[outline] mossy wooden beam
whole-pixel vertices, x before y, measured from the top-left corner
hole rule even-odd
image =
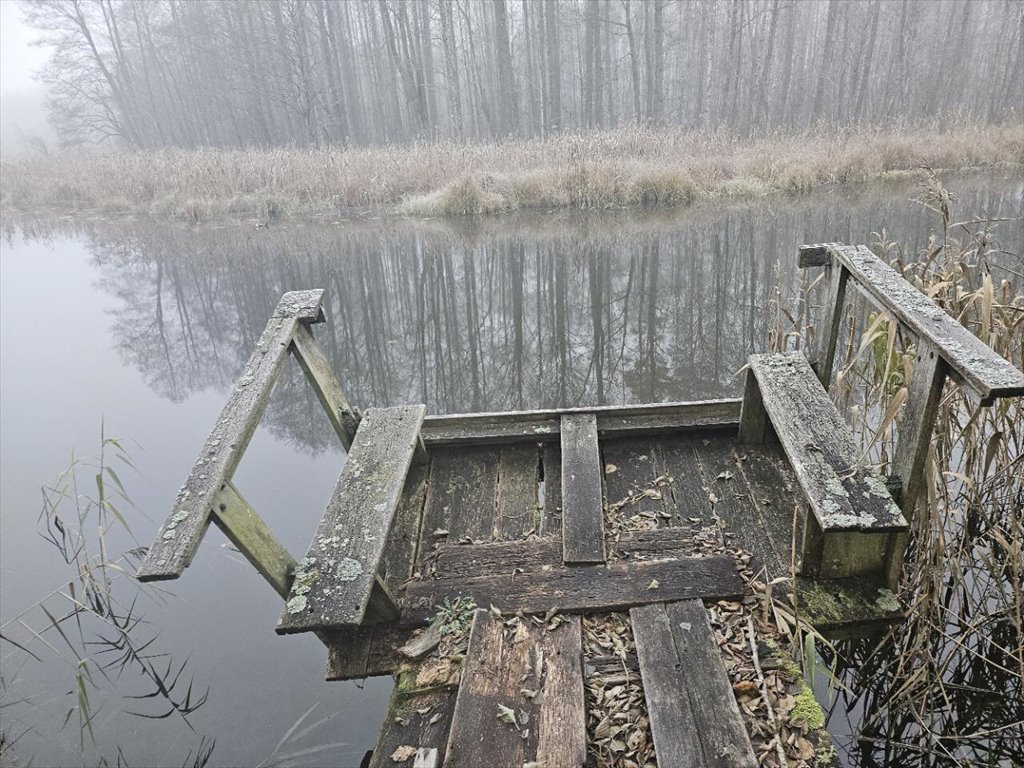
[[[214,498],[212,520],[282,598],[287,598],[297,562],[277,540],[263,521],[239,493],[232,483],[227,482]]]

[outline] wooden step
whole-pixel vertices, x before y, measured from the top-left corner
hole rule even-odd
[[[426,407],[417,405],[367,410],[358,429],[347,460],[307,554],[297,567],[288,600],[277,627],[279,634],[334,629],[397,618],[397,606],[379,575],[382,558],[409,469],[417,450],[422,450],[420,431]]]
[[[703,605],[700,601],[690,600],[667,605],[662,603],[634,608],[630,612],[640,669],[658,764],[680,768],[756,768],[757,762]]]
[[[528,763],[563,768],[579,768],[586,760],[586,743],[582,662],[582,633],[579,619],[571,619],[550,630],[527,619],[513,620],[515,626],[507,627],[504,620],[481,608],[474,615],[467,656],[456,701],[444,762],[446,768],[519,768]]]
[[[410,583],[406,588],[401,615],[402,624],[420,624],[428,622],[439,606],[460,596],[472,596],[480,606],[492,605],[507,613],[544,614],[550,610],[571,613],[598,612],[627,609],[632,606],[661,601],[699,598],[710,600],[734,598],[743,595],[744,586],[732,558],[721,556],[707,557],[687,557],[597,565],[544,565],[526,569],[509,566],[491,575],[437,579],[430,578]]]
[[[762,443],[777,435],[812,512],[806,527],[803,565],[806,572],[834,578],[878,573],[884,570],[888,547],[888,535],[908,530],[907,522],[889,492],[883,479],[860,465],[858,452],[852,433],[801,352],[751,355],[740,427],[740,442]]]
[[[597,421],[595,414],[568,414],[561,417],[561,465],[563,561],[567,563],[603,563],[605,559],[602,472],[598,443]]]

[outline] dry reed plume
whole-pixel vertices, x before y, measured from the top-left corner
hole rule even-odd
[[[758,196],[771,193],[801,193],[824,184],[853,183],[912,172],[923,166],[952,170],[982,167],[1016,169],[1024,168],[1024,124],[1014,123],[885,130],[818,131],[800,135],[771,135],[745,140],[729,134],[631,129],[479,144],[447,142],[361,149],[324,148],[314,149],[160,150],[53,155],[3,161],[2,207],[5,212],[98,210],[105,213],[134,213],[196,222],[219,217],[275,219],[280,216],[363,211],[382,208],[417,216],[444,216],[532,210],[683,206],[699,198]]]

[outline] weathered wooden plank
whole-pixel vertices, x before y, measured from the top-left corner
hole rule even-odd
[[[406,590],[401,618],[402,624],[426,622],[434,613],[437,605],[460,596],[473,596],[478,605],[491,605],[510,613],[543,614],[552,609],[570,613],[619,610],[636,605],[668,600],[694,599],[721,599],[740,596],[743,592],[743,584],[730,557],[698,557],[617,563],[606,565],[543,566],[520,573],[502,573],[497,575],[424,580],[410,583]]]
[[[666,765],[678,768],[709,768],[714,765],[705,759],[692,708],[682,664],[674,644],[669,618],[663,604],[656,603],[648,606],[633,608],[630,614],[649,719],[659,765]]]
[[[723,768],[754,768],[758,765],[744,724],[704,606],[700,601],[684,601],[664,607],[671,629],[672,636],[686,683],[683,689],[688,692],[693,715],[707,764]]]
[[[558,441],[560,437],[560,420],[563,415],[596,414],[599,437],[621,437],[641,433],[649,434],[735,425],[738,421],[740,401],[736,399],[625,406],[605,406],[527,411],[439,415],[428,416],[424,423],[423,436],[427,444],[486,443],[523,441],[545,443]]]
[[[888,311],[914,334],[936,348],[948,365],[950,374],[977,397],[981,405],[990,405],[997,398],[1024,395],[1024,374],[945,312],[864,246],[826,244],[801,247],[801,265],[821,263],[823,252],[828,254],[830,264],[838,262],[848,270],[858,290],[875,304]]]
[[[543,465],[544,495],[540,531],[542,535],[561,535],[562,502],[561,491],[561,453],[560,446],[556,444],[542,445],[543,455]]]
[[[542,641],[539,647],[543,650],[543,684],[541,690],[544,696],[538,719],[538,743],[536,761],[539,766],[564,766],[574,768],[584,765],[586,758],[586,726],[582,660],[582,630],[580,619],[572,619],[561,624],[553,631],[542,632]]]
[[[321,303],[323,290],[291,292],[284,294],[268,323],[178,495],[171,513],[159,531],[137,573],[141,582],[177,578],[190,563],[209,523],[215,497],[225,482],[231,479],[265,408],[274,384],[284,365],[294,332],[301,322],[316,322],[322,318]]]
[[[801,352],[751,355],[749,362],[759,384],[763,403],[803,491],[823,531],[892,531],[905,529],[908,525],[888,492],[884,480],[856,466],[858,453],[850,430],[821,386]]]
[[[406,681],[402,678],[392,694],[387,714],[368,768],[407,768],[416,764],[417,757],[411,757],[402,762],[395,761],[392,756],[402,747],[410,747],[427,754],[436,749],[437,760],[443,760],[448,733],[456,701],[456,690],[451,687],[442,687],[408,690]]]
[[[272,534],[264,522],[241,496],[231,482],[226,482],[223,488],[214,496],[212,520],[273,588],[284,598],[288,596],[296,563],[294,559]]]
[[[668,525],[683,525],[687,527],[714,525],[714,519],[698,454],[708,445],[715,444],[732,445],[736,433],[729,434],[718,431],[703,433],[706,437],[678,436],[664,439],[657,447],[656,470],[670,478],[669,493],[661,489],[666,513],[671,516],[664,520]]]
[[[581,660],[581,633],[579,620],[569,621],[551,631],[524,621],[517,631],[507,631],[502,621],[494,619],[487,610],[478,610],[474,616],[465,666],[454,709],[444,765],[450,768],[489,766],[496,768],[519,768],[530,762],[554,766],[582,766],[585,759],[585,740]],[[525,696],[523,690],[543,692],[543,696]],[[498,716],[508,710],[512,723]]]
[[[538,491],[540,454],[538,445],[528,444],[502,446],[499,455],[493,533],[492,538],[496,540],[510,540],[538,531]]]
[[[563,560],[567,563],[596,563],[605,561],[602,479],[602,464],[598,446],[597,423],[595,414],[573,414],[563,416],[561,421],[562,491],[562,520]]]
[[[292,351],[328,417],[345,450],[349,451],[357,426],[356,415],[335,374],[325,352],[308,328],[300,325],[296,328],[292,341]]]
[[[751,490],[738,464],[738,459],[731,440],[710,440],[706,446],[702,444],[695,450],[702,473],[703,487],[700,491],[711,505],[713,518],[722,529],[722,536],[730,545],[737,545],[755,555],[754,568],[767,564],[772,573],[779,573],[783,562],[788,566],[789,560],[787,547],[784,560],[780,560],[772,546],[768,530],[764,526],[752,497]]]
[[[277,627],[278,634],[335,628],[363,623],[373,592],[382,590],[377,578],[382,555],[415,449],[425,407],[421,405],[367,410],[334,491],[306,556],[297,568],[289,599]]]

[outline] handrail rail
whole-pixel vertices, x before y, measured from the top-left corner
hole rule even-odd
[[[895,269],[885,263],[863,245],[830,244],[802,245],[799,250],[799,266],[838,266],[867,298],[881,308],[890,312],[903,326],[935,348],[948,367],[948,374],[960,383],[982,405],[991,405],[996,399],[1024,395],[1024,374],[903,278]],[[827,374],[819,369],[819,376]]]
[[[916,357],[908,387],[907,405],[899,426],[899,437],[893,461],[893,474],[902,486],[900,505],[906,517],[912,519],[924,490],[924,467],[946,376],[958,381],[967,397],[981,406],[991,405],[996,399],[1024,395],[1024,374],[952,317],[864,246],[827,243],[801,246],[799,252],[799,268],[823,266],[828,269],[828,294],[818,335],[815,371],[825,388],[829,387],[847,285],[850,281],[872,303],[891,314],[904,327],[917,337]],[[890,581],[897,582],[900,558],[894,558]]]
[[[191,562],[211,520],[221,527],[277,591],[287,593],[289,576],[281,574],[281,563],[291,559],[238,494],[231,481],[267,405],[271,391],[290,353],[296,356],[347,451],[354,433],[355,415],[308,326],[325,320],[322,309],[323,289],[286,292],[280,300],[177,497],[171,513],[160,528],[136,575],[141,582],[177,578]],[[246,541],[254,543],[252,547],[243,546]]]

